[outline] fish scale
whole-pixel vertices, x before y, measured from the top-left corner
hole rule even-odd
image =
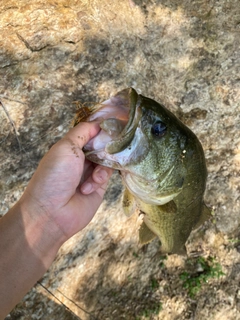
[[[99,120],[101,129],[99,134],[90,141],[84,148],[85,155],[91,161],[119,170],[126,188],[123,195],[123,209],[128,216],[138,209],[143,215],[143,220],[139,230],[139,237],[140,243],[144,244],[149,242],[156,237],[160,239],[162,252],[184,254],[186,253],[185,244],[192,230],[200,225],[210,217],[210,210],[205,206],[203,198],[206,184],[207,172],[203,149],[196,135],[187,127],[172,113],[161,104],[151,99],[138,94],[134,88],[128,88],[121,91],[103,103],[97,104],[83,112],[79,111],[75,122]]]

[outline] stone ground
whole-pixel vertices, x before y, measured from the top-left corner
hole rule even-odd
[[[120,203],[122,186],[117,173],[111,181],[105,199],[96,216],[88,227],[64,244],[51,268],[41,280],[42,286],[38,283],[6,319],[103,319],[160,319],[233,320],[240,319],[240,232],[240,174],[240,5],[238,0],[148,0],[126,0],[118,1],[96,0],[6,0],[0,2],[0,117],[1,121],[0,136],[0,215],[4,214],[19,198],[43,155],[70,127],[75,111],[75,101],[86,102],[96,102],[104,100],[121,89],[132,86],[140,93],[163,103],[196,133],[204,147],[209,174],[205,199],[207,204],[214,208],[214,217],[198,230],[193,232],[187,244],[188,258],[176,255],[160,256],[158,240],[144,247],[138,245],[136,226],[137,217],[125,218]],[[198,292],[192,297],[183,285],[181,274],[187,271],[189,280],[211,273],[210,279],[201,285]],[[208,271],[200,262],[202,258],[211,265]],[[217,278],[220,269],[225,273]],[[217,262],[221,268],[214,271]]]

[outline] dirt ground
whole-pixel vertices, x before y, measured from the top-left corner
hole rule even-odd
[[[240,319],[240,174],[240,5],[238,0],[148,0],[128,0],[118,1],[96,0],[5,0],[0,3],[0,171],[0,213],[1,217],[18,200],[42,157],[52,145],[66,133],[71,126],[75,111],[75,100],[81,103],[102,101],[123,88],[131,86],[144,95],[163,103],[194,131],[204,147],[209,175],[205,197],[206,203],[214,209],[213,217],[199,229],[192,233],[187,243],[188,257],[175,255],[161,256],[159,240],[142,247],[138,243],[137,226],[137,216],[125,217],[121,205],[122,184],[117,172],[112,178],[104,201],[90,225],[63,245],[51,268],[6,319],[81,319],[86,320],[155,319],[233,320]]]

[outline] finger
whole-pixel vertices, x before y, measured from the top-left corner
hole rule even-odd
[[[99,187],[95,192],[96,193],[100,196],[101,199],[103,199],[105,193],[108,185],[108,181],[106,182]]]
[[[104,183],[109,180],[113,172],[113,169],[99,165],[94,169],[94,170],[92,174],[92,178],[94,182],[100,184]]]
[[[80,189],[83,194],[90,194],[102,187],[103,185],[107,183],[113,171],[112,169],[101,166],[97,166],[94,170],[91,176],[81,185]]]
[[[90,178],[92,174],[94,169],[96,166],[97,165],[93,163],[86,159],[85,158],[84,165],[82,173],[82,176],[80,181],[80,185],[81,185]]]
[[[97,134],[100,130],[99,123],[94,121],[92,122],[82,122],[77,125],[73,128],[66,134],[65,138],[70,140],[80,148],[82,149],[87,143],[87,142],[95,136],[97,135]]]

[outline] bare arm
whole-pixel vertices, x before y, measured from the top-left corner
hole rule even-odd
[[[106,189],[108,180],[111,175],[111,169],[96,166],[86,160],[81,148],[98,132],[99,128],[96,123],[82,123],[74,128],[45,155],[21,198],[11,210],[0,220],[0,319],[4,318],[46,271],[54,259],[61,245],[74,234],[85,227],[93,217],[101,202]]]

